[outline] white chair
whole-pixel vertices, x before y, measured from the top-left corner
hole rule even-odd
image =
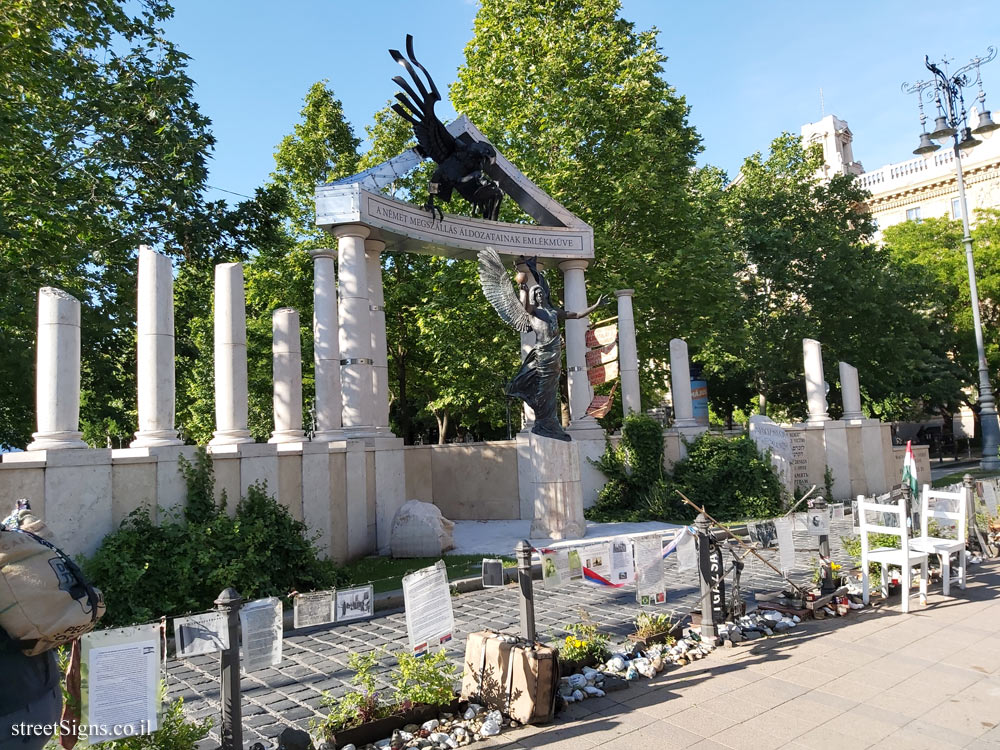
[[[967,561],[966,544],[968,499],[965,487],[957,492],[935,491],[925,484],[922,488],[920,522],[920,536],[912,539],[910,543],[911,549],[937,555],[941,566],[943,595],[949,595],[951,579],[951,554],[958,554],[958,584],[961,589],[966,589],[966,569]],[[929,535],[928,530],[929,522],[931,518],[946,521],[948,526],[954,526],[957,538],[949,538]],[[942,509],[943,500],[953,504],[954,510]]]
[[[902,588],[901,597],[903,613],[909,612],[910,591],[912,584],[912,567],[919,563],[921,567],[919,593],[921,604],[926,604],[928,553],[911,549],[906,521],[907,517],[905,498],[899,497],[896,501],[880,503],[873,499],[869,500],[862,495],[858,497],[859,526],[860,530],[863,601],[868,605],[870,596],[869,563],[878,563],[881,567],[881,588],[883,597],[888,597],[889,566],[901,568]],[[898,536],[900,540],[900,548],[889,547],[869,548],[869,532]],[[878,523],[869,522],[867,513],[878,513]],[[897,525],[885,525],[887,521],[894,518]]]

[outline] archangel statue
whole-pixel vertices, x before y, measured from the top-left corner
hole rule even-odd
[[[448,202],[454,190],[471,203],[483,218],[497,221],[503,192],[496,182],[487,176],[486,168],[496,162],[496,151],[490,143],[478,141],[467,142],[451,135],[434,112],[434,104],[442,99],[430,73],[415,59],[412,34],[406,36],[407,59],[397,50],[388,50],[392,58],[406,70],[416,87],[416,91],[401,75],[392,79],[403,91],[394,95],[398,102],[391,107],[397,114],[411,124],[418,144],[415,149],[422,157],[432,159],[438,165],[428,184],[428,196],[424,208],[443,219],[443,214],[435,204],[435,197]],[[427,79],[426,87],[414,68],[419,69]]]
[[[519,273],[517,277],[520,287],[516,293],[501,259],[494,249],[485,249],[478,253],[480,282],[485,295],[503,321],[519,332],[534,331],[535,343],[518,372],[506,387],[506,396],[522,399],[534,412],[535,420],[532,432],[542,436],[567,441],[572,438],[561,426],[558,394],[562,363],[562,340],[559,328],[559,320],[585,318],[604,302],[603,297],[587,309],[579,312],[569,312],[552,305],[549,288],[542,272],[537,269],[535,258],[519,260],[531,273]]]

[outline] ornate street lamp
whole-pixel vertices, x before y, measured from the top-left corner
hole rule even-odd
[[[1000,125],[993,122],[990,112],[985,109],[985,96],[982,86],[980,67],[996,58],[996,49],[990,46],[985,57],[976,57],[951,75],[946,72],[948,62],[942,61],[945,71],[925,57],[925,65],[932,74],[931,80],[902,85],[903,93],[917,93],[922,129],[919,146],[913,152],[921,156],[941,148],[933,140],[945,142],[952,139],[965,247],[978,360],[980,421],[982,438],[982,457],[980,467],[985,470],[995,470],[999,468],[1000,427],[985,354],[973,254],[973,249],[960,153],[981,143],[975,136],[989,138]],[[978,87],[977,101],[980,120],[974,130],[969,127],[962,90],[973,85]],[[932,133],[926,133],[926,119],[923,109],[925,99],[935,103],[937,114]]]

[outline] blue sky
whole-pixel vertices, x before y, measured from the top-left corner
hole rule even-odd
[[[828,2],[748,0],[622,0],[622,15],[642,29],[658,27],[660,46],[668,58],[664,76],[691,105],[690,120],[702,136],[704,149],[698,162],[719,166],[734,177],[745,156],[762,149],[784,129],[797,133],[802,123],[819,120],[824,110],[847,120],[854,135],[854,156],[868,169],[910,158],[919,132],[915,97],[902,94],[899,85],[926,77],[922,56],[954,58],[956,66],[1000,43],[1000,17],[995,0],[964,0],[960,3],[890,0]],[[415,35],[417,55],[444,93],[454,79],[471,35],[477,4],[472,0],[372,0],[361,2],[338,0],[175,0],[176,15],[166,32],[189,55],[196,100],[211,119],[218,142],[211,166],[211,186],[249,195],[272,171],[274,148],[296,123],[306,89],[317,80],[328,78],[359,138],[373,115],[395,93],[390,78],[400,72],[385,50],[403,47],[406,32]],[[988,108],[1000,112],[1000,63],[1000,59],[983,68]],[[450,107],[441,107],[441,115],[454,116]]]

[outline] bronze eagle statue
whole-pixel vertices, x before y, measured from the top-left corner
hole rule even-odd
[[[435,197],[447,203],[455,190],[470,203],[482,218],[497,221],[503,193],[498,184],[487,176],[486,168],[496,162],[496,151],[490,143],[478,141],[466,142],[451,135],[434,112],[434,104],[442,99],[430,75],[414,56],[413,37],[409,33],[406,37],[406,58],[397,50],[389,49],[390,56],[409,73],[416,90],[400,75],[391,79],[403,90],[394,94],[398,103],[392,105],[393,110],[412,125],[418,144],[415,149],[422,157],[432,159],[437,165],[428,185],[428,196],[424,208],[443,219],[443,213],[435,204]],[[427,81],[426,87],[414,68],[423,73]]]

